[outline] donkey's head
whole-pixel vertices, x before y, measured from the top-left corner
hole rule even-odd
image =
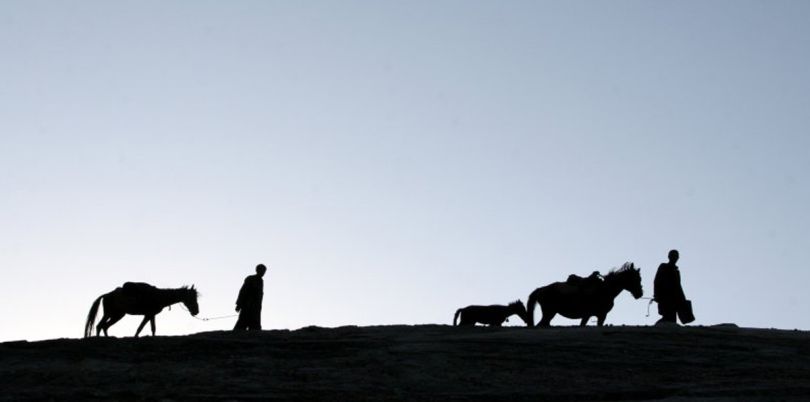
[[[510,303],[508,306],[512,314],[518,315],[524,322],[527,326],[531,326],[530,320],[525,306],[521,300],[517,300],[517,301]]]

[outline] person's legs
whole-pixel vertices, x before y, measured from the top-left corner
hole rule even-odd
[[[245,312],[243,309],[240,313],[237,321],[234,328],[235,331],[240,330],[247,330],[248,328],[248,321],[245,316],[246,316]]]
[[[262,330],[261,321],[261,312],[259,309],[258,311],[252,312],[250,318],[249,330]]]
[[[667,322],[676,323],[677,313],[676,309],[672,306],[665,304],[659,304],[659,313],[662,317],[658,322]]]

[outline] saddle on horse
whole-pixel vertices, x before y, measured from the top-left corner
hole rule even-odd
[[[154,292],[157,288],[154,286],[146,283],[136,282],[127,282],[123,284],[122,288],[125,293],[134,293],[138,294]]]
[[[587,277],[581,277],[575,274],[572,274],[567,278],[566,283],[569,285],[581,287],[584,286],[590,286],[603,283],[603,279],[601,275],[598,271],[594,271],[592,274]]]
[[[128,300],[134,301],[135,300],[152,298],[153,296],[159,289],[154,286],[146,283],[134,282],[125,282],[121,288],[122,295]]]

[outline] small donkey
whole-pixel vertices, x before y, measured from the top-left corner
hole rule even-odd
[[[511,303],[507,306],[499,305],[495,305],[483,306],[473,305],[458,309],[454,315],[453,326],[473,326],[477,323],[479,323],[491,326],[500,327],[511,315],[518,315],[528,325],[526,309],[522,301],[518,300]]]

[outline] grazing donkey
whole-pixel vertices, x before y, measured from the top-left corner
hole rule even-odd
[[[458,309],[454,316],[453,325],[468,326],[473,326],[477,323],[479,323],[491,326],[499,327],[513,315],[518,315],[529,327],[526,308],[520,299],[511,303],[507,306],[499,305],[495,305],[483,306],[473,305]]]

